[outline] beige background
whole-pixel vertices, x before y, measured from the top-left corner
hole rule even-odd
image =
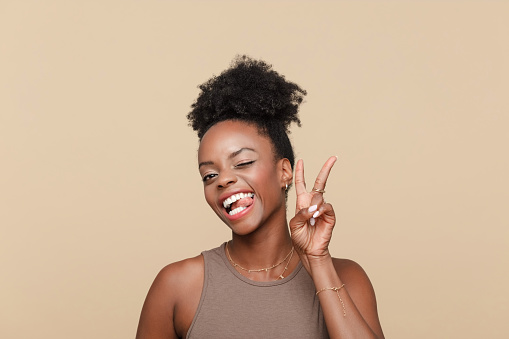
[[[230,2],[114,1],[1,1],[0,7],[0,336],[6,338],[133,338],[143,300],[155,275],[164,265],[216,246],[229,238],[229,233],[205,204],[196,163],[197,139],[184,118],[198,93],[197,85],[226,68],[236,53],[245,53],[272,63],[274,68],[309,91],[301,112],[303,128],[293,128],[292,136],[298,157],[305,159],[308,182],[328,156],[336,153],[341,158],[328,183],[327,199],[334,203],[340,219],[331,244],[334,255],[354,259],[366,269],[376,289],[382,325],[388,338],[508,338],[509,286],[508,178],[509,76],[509,2],[352,2],[277,2],[243,1]]]

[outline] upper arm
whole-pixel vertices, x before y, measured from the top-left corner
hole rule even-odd
[[[188,311],[189,306],[197,305],[196,294],[189,291],[190,286],[194,286],[194,291],[201,291],[203,276],[203,258],[200,254],[200,256],[171,264],[163,268],[156,277],[148,293],[141,312],[136,338],[139,339],[179,338],[179,332],[188,330],[183,328],[182,323],[190,323],[194,314],[193,310]],[[185,307],[178,307],[182,305]]]
[[[372,330],[379,338],[384,338],[378,315],[375,293],[372,285],[367,275],[360,265],[353,261],[344,259],[338,259],[334,258],[334,266],[337,273],[343,283],[356,307],[361,315]]]
[[[175,269],[169,265],[162,269],[156,277],[150,288],[144,303],[140,317],[136,337],[137,339],[152,338],[178,338],[173,325],[173,312],[175,304],[175,282],[173,277]]]

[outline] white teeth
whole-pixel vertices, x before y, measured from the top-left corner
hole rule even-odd
[[[229,215],[233,216],[234,215],[242,211],[248,207],[244,207],[242,206],[240,207],[239,207],[229,212]]]
[[[224,208],[227,208],[236,201],[246,197],[254,197],[254,193],[238,193],[240,194],[235,194],[224,200],[223,204]]]

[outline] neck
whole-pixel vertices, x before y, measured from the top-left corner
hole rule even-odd
[[[251,234],[240,236],[233,233],[232,238],[228,245],[229,253],[234,262],[247,269],[255,269],[266,268],[278,263],[288,255],[293,246],[289,231],[285,220],[284,226],[267,228],[267,229],[262,228]],[[243,272],[239,272],[250,279],[260,281],[266,281],[275,280],[282,272],[285,266],[288,262],[286,262],[281,265],[273,269],[266,272],[255,272],[251,273]],[[289,262],[288,269],[284,274],[285,277],[292,271],[298,261],[298,256],[294,255]]]

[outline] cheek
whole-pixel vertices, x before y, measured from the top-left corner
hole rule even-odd
[[[278,196],[280,192],[279,187],[279,180],[277,175],[277,171],[269,170],[270,171],[265,171],[262,175],[257,178],[257,183],[258,187],[262,187],[264,191],[272,197]]]
[[[208,187],[204,187],[204,196],[207,203],[210,207],[214,207],[215,203],[215,198]]]

